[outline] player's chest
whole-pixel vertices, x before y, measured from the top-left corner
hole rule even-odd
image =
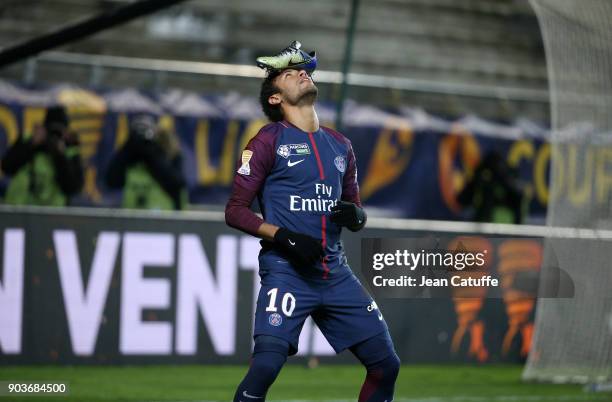
[[[279,142],[276,148],[276,160],[273,174],[280,178],[288,179],[297,184],[318,181],[336,183],[342,180],[347,167],[347,150],[338,144],[322,136],[306,135],[302,137],[287,138]]]

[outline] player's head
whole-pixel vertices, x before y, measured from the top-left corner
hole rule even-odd
[[[307,53],[300,50],[301,44],[295,40],[292,44],[275,56],[265,57],[260,57],[256,60],[258,66],[267,70],[267,76],[262,85],[260,93],[260,101],[263,111],[271,121],[279,121],[283,119],[283,108],[289,106],[313,105],[316,99],[318,91],[312,79],[312,74],[317,65],[316,52]]]
[[[272,121],[279,121],[283,119],[283,107],[288,105],[290,106],[313,105],[317,96],[318,90],[311,77],[304,69],[286,69],[281,71],[271,72],[266,78],[262,84],[260,95],[260,102],[263,110],[267,117]]]

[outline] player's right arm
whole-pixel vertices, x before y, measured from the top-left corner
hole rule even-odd
[[[255,236],[271,241],[279,228],[274,225],[267,223],[250,209],[253,201],[263,185],[274,164],[275,158],[274,145],[275,137],[272,132],[265,132],[265,128],[249,142],[243,151],[237,165],[237,172],[234,178],[231,195],[226,206],[225,213],[226,223],[230,226]]]

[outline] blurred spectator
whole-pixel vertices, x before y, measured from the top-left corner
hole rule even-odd
[[[130,125],[129,137],[124,146],[115,153],[109,165],[106,176],[106,182],[110,188],[123,188],[123,196],[122,207],[127,208],[163,210],[182,210],[186,204],[187,196],[182,169],[182,158],[179,145],[174,133],[159,128],[151,116],[137,116]]]
[[[22,133],[14,145],[9,148],[2,159],[2,170],[12,178],[7,189],[5,200],[6,204],[20,205],[65,206],[69,204],[70,196],[77,194],[83,186],[83,174],[79,152],[78,138],[76,134],[68,130],[69,120],[65,109],[59,105],[47,109],[43,126],[37,125],[32,133]]]
[[[522,223],[525,215],[526,197],[513,169],[508,165],[503,157],[497,152],[493,151],[488,153],[476,168],[473,176],[458,196],[459,203],[464,206],[472,206],[474,210],[474,221],[481,222],[510,223],[518,224]]]

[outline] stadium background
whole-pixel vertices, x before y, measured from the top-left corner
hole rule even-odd
[[[459,205],[455,199],[483,155],[495,149],[519,172],[529,198],[527,224],[543,225],[549,200],[550,116],[545,55],[537,18],[527,0],[420,1],[238,1],[189,1],[3,67],[0,71],[0,153],[43,118],[46,105],[66,104],[80,139],[85,175],[85,188],[68,209],[2,207],[3,289],[0,378],[74,378],[74,392],[89,400],[106,398],[79,388],[96,368],[80,366],[104,365],[111,374],[118,366],[134,365],[133,384],[137,389],[140,376],[165,376],[155,364],[205,364],[206,376],[215,381],[227,367],[213,364],[247,364],[250,347],[251,316],[257,283],[254,239],[225,227],[222,213],[237,158],[243,146],[264,123],[256,98],[262,73],[252,65],[257,55],[274,53],[294,39],[318,51],[320,63],[314,78],[320,90],[318,112],[324,125],[339,126],[352,141],[358,158],[362,196],[371,219],[365,233],[345,235],[352,268],[360,273],[360,238],[469,234],[502,236],[502,240],[529,250],[528,261],[518,269],[537,272],[542,262],[543,247],[539,227],[487,228],[469,223],[471,211]],[[411,389],[420,366],[408,369],[397,396],[451,398],[463,379],[449,374],[447,383],[427,371],[482,376],[463,395],[472,399],[529,394],[554,399],[557,394],[569,400],[606,400],[596,395],[583,396],[578,388],[531,387],[517,382],[531,342],[535,301],[500,297],[465,303],[446,300],[379,300],[404,363],[445,363],[439,366],[421,366],[421,372],[451,391]],[[118,211],[120,194],[105,187],[102,178],[112,152],[126,141],[129,118],[141,112],[154,114],[179,137],[190,198],[189,213]],[[6,1],[0,7],[0,46],[5,47],[43,34],[71,22],[130,3],[126,1]],[[293,390],[274,399],[352,398],[339,384],[330,384],[329,394],[312,390],[328,364],[354,364],[354,359],[346,354],[334,359],[321,334],[304,330],[300,355],[318,356],[323,366],[306,373],[287,371],[298,378]],[[600,165],[594,185],[572,173],[577,162],[576,147],[560,154],[556,177],[562,189],[555,194],[578,208],[588,205],[591,193],[607,192],[609,171]],[[212,383],[185,395],[182,390],[133,390],[115,392],[108,399],[222,399],[231,388],[213,391]],[[499,385],[490,384],[478,369],[482,363],[500,375]],[[138,261],[154,260],[144,274],[128,263],[132,252]],[[499,273],[504,260],[514,258],[500,252],[491,271]],[[338,366],[344,371],[361,380],[356,366]],[[160,256],[147,256],[150,244],[159,244]],[[343,88],[341,71],[350,70],[348,88]],[[73,374],[63,371],[66,364],[82,368]],[[238,366],[227,378],[239,378],[243,366]],[[180,365],[189,373],[198,373],[199,367]],[[1,177],[0,194],[5,190],[8,178]],[[499,368],[491,363],[518,364]],[[346,47],[353,49],[347,63]]]

